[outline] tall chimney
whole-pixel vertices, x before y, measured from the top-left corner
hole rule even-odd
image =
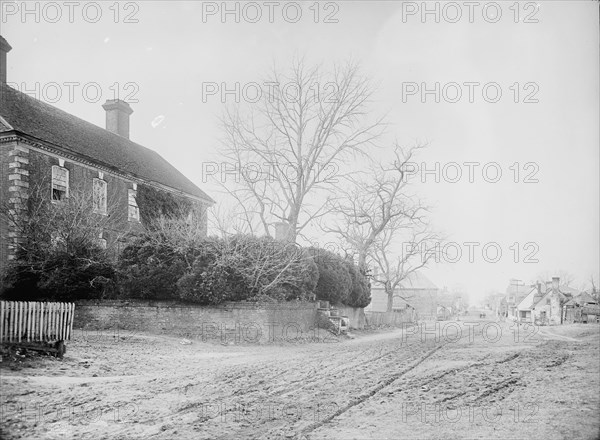
[[[133,111],[127,102],[118,99],[116,100],[107,100],[105,104],[102,105],[106,112],[106,129],[111,132],[123,137],[129,140],[129,127],[130,125],[129,118]]]
[[[288,241],[289,239],[289,224],[286,222],[276,222],[274,223],[275,229],[275,239],[277,240],[284,241]]]
[[[560,278],[558,277],[552,277],[552,289],[556,291],[560,290],[559,289],[559,284]]]
[[[0,36],[0,83],[4,85],[7,81],[7,54],[12,48],[4,38],[4,37]]]

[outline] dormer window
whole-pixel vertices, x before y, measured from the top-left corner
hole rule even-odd
[[[107,182],[103,180],[98,178],[93,178],[93,208],[94,212],[99,214],[106,215],[107,213]]]
[[[68,197],[69,185],[69,172],[66,168],[59,166],[52,166],[52,201],[60,201],[65,199]]]

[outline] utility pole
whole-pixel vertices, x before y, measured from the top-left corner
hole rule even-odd
[[[510,285],[515,287],[515,301],[511,311],[514,317],[514,313],[517,306],[517,295],[519,287],[520,286],[525,286],[525,285],[522,280],[516,279],[511,279],[511,281]]]

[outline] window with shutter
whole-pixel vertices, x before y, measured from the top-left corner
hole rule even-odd
[[[93,182],[93,208],[95,213],[106,215],[107,213],[107,185],[106,181],[94,177]]]
[[[139,209],[136,200],[136,191],[132,189],[131,188],[128,192],[128,219],[131,221],[139,221]]]
[[[69,172],[66,168],[58,166],[52,166],[52,200],[57,201],[64,200],[68,196],[69,184]]]
[[[99,232],[98,237],[96,240],[96,244],[102,249],[106,249],[107,247],[107,241],[104,237],[104,233],[103,232]]]

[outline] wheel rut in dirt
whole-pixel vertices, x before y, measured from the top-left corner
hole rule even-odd
[[[415,362],[409,367],[387,379],[372,389],[367,393],[360,396],[349,403],[334,413],[322,420],[312,424],[302,430],[301,434],[306,435],[337,417],[348,411],[352,408],[364,402],[375,395],[384,388],[388,386],[396,380],[409,372],[425,361],[443,346],[437,346],[429,351],[417,361]]]

